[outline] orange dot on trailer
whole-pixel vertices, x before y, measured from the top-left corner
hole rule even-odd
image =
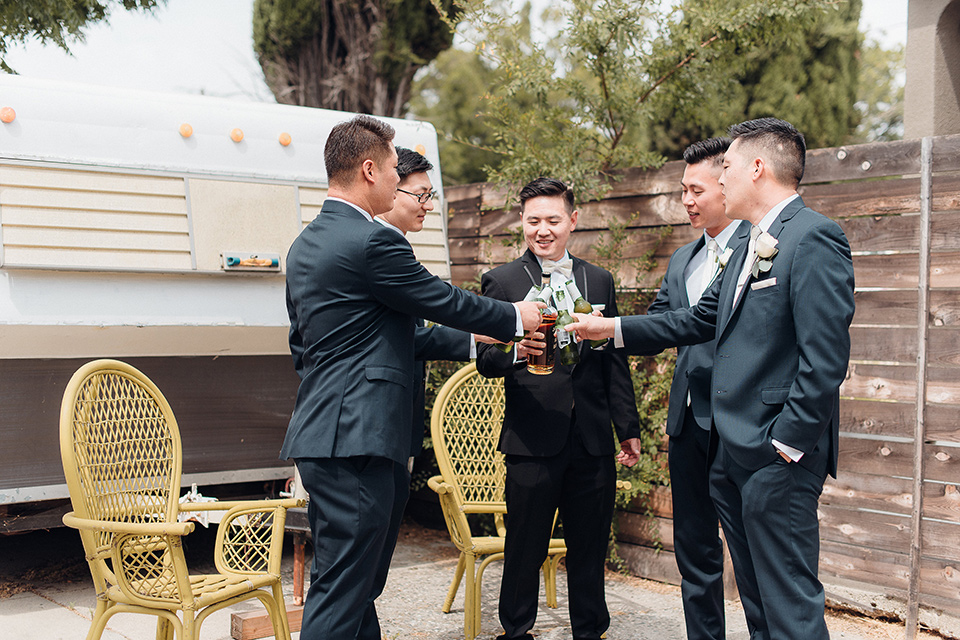
[[[16,117],[16,113],[14,109],[10,107],[3,107],[0,111],[0,120],[4,123],[8,124],[14,121]]]
[[[285,147],[291,144],[292,139],[289,133],[284,132],[280,134],[278,139],[280,144]]]
[[[243,131],[238,128],[234,128],[231,132],[230,136],[233,141],[238,143],[242,141],[244,136]]]
[[[188,138],[192,136],[193,130],[192,126],[187,123],[182,123],[179,128],[179,134],[184,138]]]

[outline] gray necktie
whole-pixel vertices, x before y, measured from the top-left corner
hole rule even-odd
[[[735,309],[743,288],[750,276],[753,264],[756,260],[756,245],[757,239],[762,231],[758,226],[752,224],[746,259],[742,270],[738,278],[736,290],[733,303]]]
[[[710,286],[718,273],[719,261],[718,262],[719,245],[715,239],[711,238],[706,242],[707,254],[700,290],[701,296]]]

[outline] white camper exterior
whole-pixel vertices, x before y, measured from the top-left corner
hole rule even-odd
[[[290,464],[276,459],[298,383],[287,348],[288,321],[283,297],[286,250],[304,226],[317,215],[327,190],[322,151],[330,129],[353,114],[308,108],[37,81],[0,74],[0,532],[13,505],[66,498],[67,494],[60,469],[57,427],[60,394],[73,370],[89,359],[108,356],[128,360],[155,380],[172,404],[184,435],[184,484],[216,485],[283,478],[290,474]],[[439,205],[411,240],[418,258],[435,274],[450,279],[444,207]],[[388,119],[397,130],[396,144],[422,151],[435,166],[431,179],[440,191],[441,179],[436,133],[429,123]]]

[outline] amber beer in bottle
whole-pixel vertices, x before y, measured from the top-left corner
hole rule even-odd
[[[542,274],[542,284],[535,299],[544,302],[547,306],[541,310],[541,322],[536,331],[544,335],[545,347],[540,355],[527,355],[527,371],[537,375],[548,375],[553,372],[555,361],[556,339],[554,330],[557,318],[557,311],[551,304],[551,299],[553,295],[553,291],[549,284],[550,280],[550,274]]]

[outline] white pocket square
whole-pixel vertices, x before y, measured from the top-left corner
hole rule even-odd
[[[752,290],[757,290],[767,288],[776,285],[777,281],[776,277],[763,280],[754,282],[750,285]]]

